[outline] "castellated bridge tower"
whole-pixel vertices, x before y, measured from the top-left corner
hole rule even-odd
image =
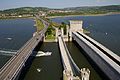
[[[70,39],[71,42],[72,38],[72,32],[77,31],[83,32],[83,27],[82,29],[83,21],[81,20],[70,20],[69,35]]]
[[[86,68],[82,68],[81,71],[81,80],[89,80],[90,74],[90,70]]]

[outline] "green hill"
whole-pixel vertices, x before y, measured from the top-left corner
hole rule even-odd
[[[60,9],[52,9],[45,7],[24,7],[11,9],[3,10],[0,11],[0,16],[1,18],[4,17],[6,18],[12,16],[24,15],[25,17],[25,15],[30,16],[28,15],[33,16],[35,13],[36,15],[39,11],[43,11],[47,13],[47,16],[58,16],[73,15],[83,15],[98,14],[104,14],[112,12],[120,12],[120,5],[111,5],[107,6],[92,6],[78,7],[72,7]],[[70,12],[59,12],[49,13],[50,10],[54,10],[59,11],[59,10],[64,11],[72,11]]]
[[[7,13],[12,14],[10,13],[23,14],[29,14],[38,13],[36,12],[43,10],[41,11],[46,11],[50,9],[43,7],[20,7],[22,8],[9,9],[1,11],[3,13]]]

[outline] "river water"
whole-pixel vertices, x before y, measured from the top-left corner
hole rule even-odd
[[[60,54],[58,46],[58,44],[54,42],[44,42],[41,46],[39,50],[42,51],[46,51],[44,52],[48,51],[52,52],[52,55],[50,56],[38,57],[33,60],[32,64],[25,77],[22,78],[25,80],[58,80],[62,79],[62,67],[61,63]],[[41,69],[40,73],[39,71],[38,73],[37,69]]]
[[[88,30],[89,32],[90,30],[90,35],[88,36],[90,36],[105,46],[109,49],[113,51],[115,53],[120,56],[120,41],[119,43],[120,39],[120,14],[116,14],[118,15],[114,15],[98,16],[82,16],[68,17],[64,17],[54,18],[50,20],[60,23],[62,22],[66,22],[68,25],[70,19],[71,20],[83,20],[83,28]]]
[[[22,78],[19,79],[22,80],[20,79],[27,80],[62,80],[62,76],[63,68],[61,62],[60,54],[58,46],[58,43],[54,42],[45,42],[41,45],[39,50],[42,51],[46,51],[44,52],[48,51],[52,52],[52,55],[51,56],[37,57],[33,60],[32,64],[25,76]],[[70,43],[66,43],[69,50],[73,59],[80,69],[83,68],[89,68],[91,72],[90,75],[90,80],[102,80],[103,76],[102,78],[98,73],[91,65],[88,61],[83,54],[85,54],[85,53],[81,51],[83,50],[79,50],[79,48],[72,42],[68,42]],[[38,69],[42,70],[39,72],[36,70]]]
[[[13,50],[17,50],[21,48],[32,36],[32,35],[35,31],[36,30],[34,26],[33,27],[34,23],[33,19],[9,19],[7,20],[0,20],[0,50],[9,51]],[[8,61],[11,56],[0,55],[0,68]]]
[[[64,22],[68,23],[69,20],[83,20],[84,22],[83,27],[90,31],[90,36],[97,40],[99,42],[103,44],[113,51],[117,54],[120,55],[120,48],[119,50],[120,45],[119,40],[120,42],[120,35],[119,37],[120,31],[120,26],[119,28],[120,22],[120,15],[111,15],[107,16],[83,16],[71,17],[57,18],[51,19],[54,21],[59,23],[64,21]],[[21,80],[61,80],[62,78],[62,73],[63,69],[61,63],[60,54],[58,46],[58,43],[52,42],[45,42],[40,46],[39,50],[46,51],[51,51],[52,53],[52,55],[51,56],[41,57],[36,57],[33,61],[30,67],[27,72]],[[0,48],[2,49],[17,50],[25,44],[25,42],[31,38],[36,29],[33,27],[34,23],[33,19],[15,19],[11,20],[0,20]],[[99,70],[96,70],[93,66],[88,59],[85,58],[84,53],[85,55],[84,51],[76,46],[73,42],[70,42],[66,44],[68,48],[72,57],[77,65],[81,68],[85,67],[90,69],[91,73],[90,76],[90,80],[101,80],[105,78],[103,77],[101,77],[98,73]],[[10,56],[0,55],[0,67],[1,67],[9,60]],[[37,71],[38,67],[41,71],[39,72]],[[11,38],[11,40],[9,39],[7,38]]]

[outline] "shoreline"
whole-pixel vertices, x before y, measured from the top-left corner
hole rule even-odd
[[[59,16],[49,16],[44,18],[46,18],[50,19],[54,18],[65,17],[69,17],[82,16],[101,16],[114,15],[120,14],[120,12],[109,12],[111,13],[101,14],[94,14],[82,15],[71,15]],[[36,17],[11,17],[7,18],[0,18],[0,20],[9,19],[28,19],[26,18],[34,19]]]
[[[82,15],[71,15],[59,16],[50,16],[45,18],[48,18],[49,19],[62,17],[68,17],[81,16],[104,16],[111,15],[115,15],[120,14],[120,12],[109,12],[111,13],[101,14],[94,14]]]
[[[6,20],[9,19],[7,20],[12,19],[34,19],[34,17],[10,17],[8,18],[0,18],[0,20]]]

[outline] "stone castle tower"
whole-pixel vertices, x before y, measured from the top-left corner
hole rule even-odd
[[[70,20],[69,33],[70,40],[72,40],[72,32],[77,31],[83,32],[83,27],[82,29],[83,21],[81,20]]]

